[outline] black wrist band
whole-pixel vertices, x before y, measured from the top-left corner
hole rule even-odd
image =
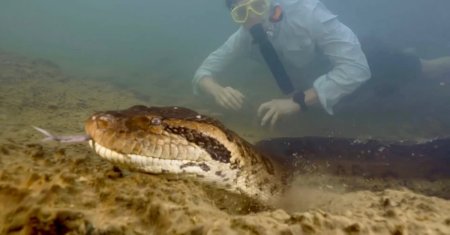
[[[309,109],[308,108],[305,102],[305,93],[302,91],[296,91],[293,95],[292,100],[299,105],[301,109],[301,111],[305,111]]]

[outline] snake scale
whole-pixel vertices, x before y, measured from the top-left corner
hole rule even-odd
[[[398,142],[384,142],[376,140],[362,141],[358,139],[330,137],[279,138],[261,141],[254,146],[216,120],[186,108],[178,107],[157,107],[135,106],[128,109],[95,113],[85,121],[85,129],[90,145],[97,154],[117,165],[152,174],[174,174],[181,178],[190,176],[201,182],[236,193],[245,195],[260,202],[266,203],[282,193],[293,172],[303,172],[323,170],[334,175],[346,175],[370,178],[395,178],[404,181],[408,179],[423,179],[433,181],[440,179],[450,179],[450,137],[410,143]],[[441,197],[450,198],[445,192]]]

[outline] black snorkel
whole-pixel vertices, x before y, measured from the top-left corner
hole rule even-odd
[[[269,40],[266,32],[263,27],[261,23],[259,23],[252,26],[249,30],[252,36],[255,43],[259,45],[260,51],[266,63],[275,79],[277,84],[284,94],[289,94],[293,92],[294,88],[292,83],[287,73],[276,52],[272,44]]]

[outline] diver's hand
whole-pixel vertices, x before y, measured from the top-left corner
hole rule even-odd
[[[228,86],[229,87],[222,87],[218,89],[214,92],[212,94],[215,99],[216,103],[220,105],[222,107],[228,109],[236,110],[240,110],[244,101],[245,97],[241,92],[233,88]]]
[[[245,97],[241,92],[231,87],[224,87],[215,81],[215,79],[209,76],[205,76],[200,80],[199,85],[200,89],[207,94],[213,96],[217,104],[226,109],[238,110],[241,109],[242,105],[244,101]]]
[[[296,113],[300,111],[300,106],[296,103],[290,98],[286,99],[274,99],[268,102],[261,104],[258,109],[258,117],[261,118],[261,126],[265,126],[269,121],[272,128],[278,120],[284,116],[290,115]]]

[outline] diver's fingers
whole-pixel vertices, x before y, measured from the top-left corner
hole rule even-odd
[[[217,99],[216,100],[216,101],[222,108],[229,109],[228,105],[226,104],[225,100],[220,97]]]
[[[236,93],[235,95],[240,99],[243,100],[247,97],[239,91],[237,90],[235,90],[235,94]]]
[[[230,104],[228,96],[229,96],[226,88],[224,88],[214,95],[215,97],[216,103],[222,107],[228,110],[230,109],[234,109],[233,105],[231,104]]]
[[[245,95],[244,95],[238,90],[232,88],[231,92],[233,93],[234,97],[235,97],[242,102],[245,98]]]
[[[275,109],[271,108],[264,114],[264,116],[261,121],[261,126],[265,126],[268,120],[274,115],[275,115],[276,111]]]
[[[228,96],[229,102],[234,106],[232,107],[236,110],[239,110],[242,106],[242,100],[237,99],[232,93],[227,94],[230,96]]]
[[[232,109],[236,111],[240,109],[240,107],[241,107],[239,103],[230,96],[229,96],[227,100],[228,104],[230,107]]]
[[[230,101],[228,94],[225,93],[222,97],[221,95],[222,104],[224,105],[221,105],[227,109],[237,110],[236,106]]]
[[[243,100],[239,94],[240,94],[240,92],[230,87],[227,87],[226,89],[226,93],[230,102],[233,106],[235,110],[239,110],[242,106]]]
[[[238,104],[235,103],[231,97],[231,96],[228,92],[224,92],[221,97],[223,103],[227,108],[228,109],[237,110],[239,108]]]
[[[271,128],[273,128],[278,120],[279,116],[279,112],[275,112],[272,116],[270,124]]]
[[[264,112],[266,112],[266,110],[270,108],[270,102],[266,102],[262,104],[261,104],[258,109],[257,114],[258,117],[261,117]]]

